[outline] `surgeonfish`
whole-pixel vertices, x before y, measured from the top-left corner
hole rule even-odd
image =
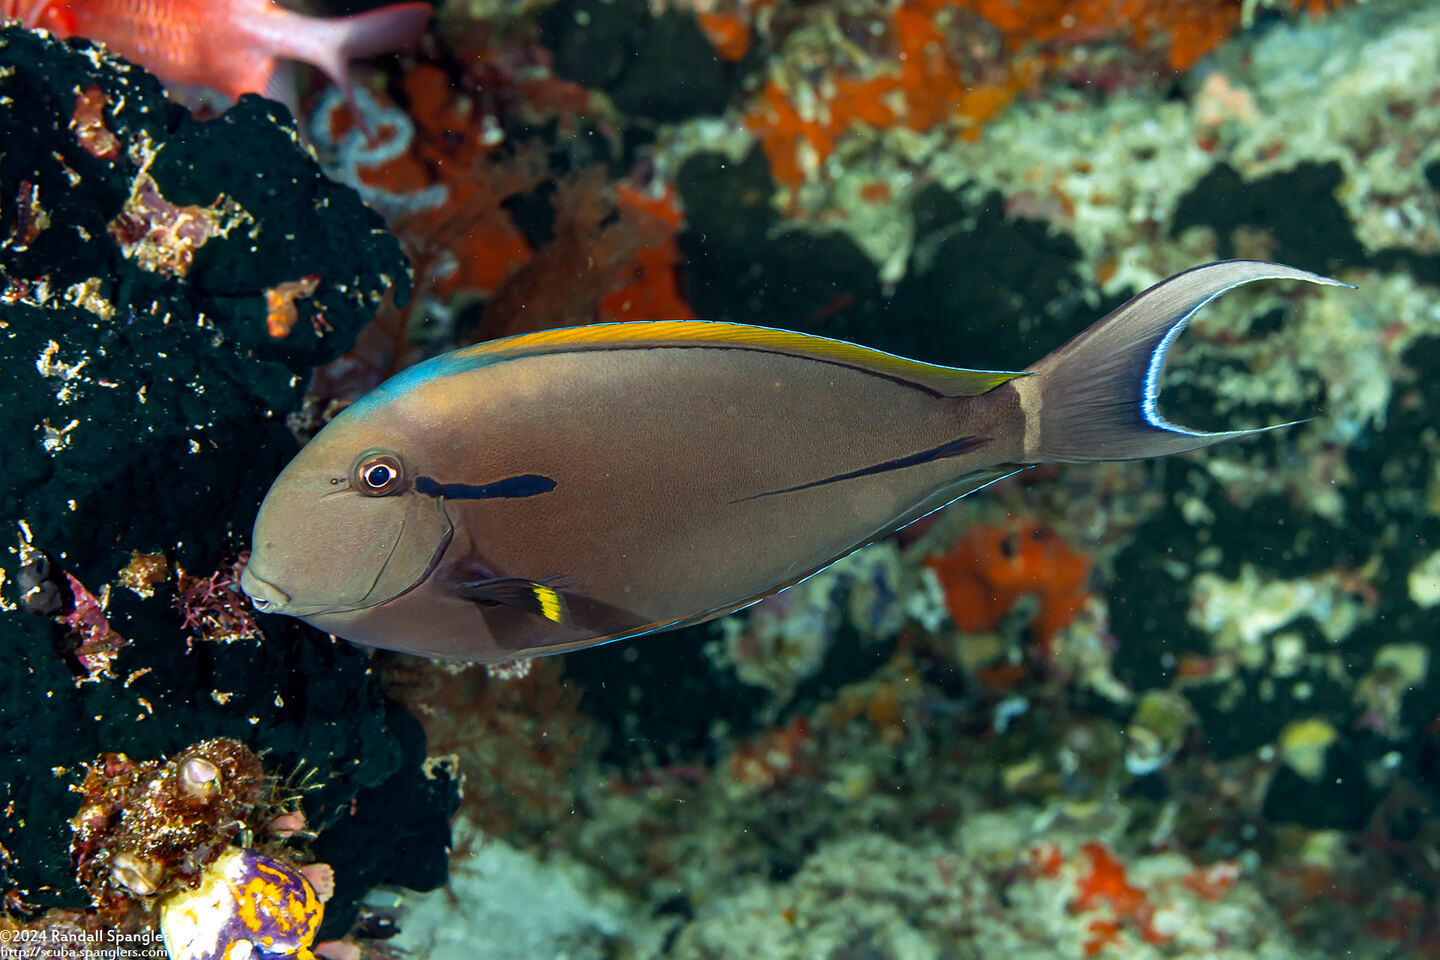
[[[972,370],[921,363],[843,341],[728,322],[664,321],[592,325],[517,336],[444,354],[402,372],[359,399],[320,431],[275,480],[258,513],[242,586],[259,610],[288,614],[357,643],[446,659],[496,661],[565,652],[720,617],[795,583],[862,546],[1032,463],[1139,459],[1184,452],[1271,429],[1203,433],[1168,422],[1156,409],[1158,385],[1169,349],[1197,309],[1238,284],[1276,278],[1344,285],[1282,264],[1236,260],[1195,267],[1143,292],[1023,372]]]
[[[234,100],[248,91],[285,101],[284,74],[276,71],[278,60],[302,61],[316,66],[344,91],[354,107],[346,66],[351,60],[397,51],[417,39],[434,10],[425,2],[396,3],[349,17],[319,18],[290,11],[269,0],[0,0],[0,19],[18,19],[26,27],[46,29],[63,39],[77,35],[104,44],[116,53],[148,69],[166,83],[212,88]]]

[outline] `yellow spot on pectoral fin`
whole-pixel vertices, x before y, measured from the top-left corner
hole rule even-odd
[[[564,623],[564,603],[557,591],[549,587],[537,584],[535,588],[535,594],[540,606],[540,612],[543,617],[556,623]]]
[[[461,596],[484,603],[497,603],[513,607],[561,625],[569,625],[568,605],[562,595],[554,588],[536,581],[520,578],[494,578],[457,583],[454,590]]]

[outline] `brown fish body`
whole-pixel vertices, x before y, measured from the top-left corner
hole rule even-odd
[[[905,457],[969,436],[1016,436],[1021,415],[1014,389],[973,397],[945,397],[859,369],[747,350],[718,364],[710,353],[727,349],[698,347],[553,354],[480,369],[418,388],[411,403],[389,409],[362,446],[395,449],[422,430],[445,456],[413,464],[417,475],[495,479],[521,475],[567,478],[543,496],[446,500],[444,507],[455,532],[430,577],[413,590],[356,618],[312,623],[353,640],[378,645],[411,622],[426,622],[427,655],[475,658],[478,637],[496,637],[486,660],[594,638],[512,608],[480,605],[456,595],[451,586],[480,570],[541,581],[559,575],[568,591],[594,602],[588,626],[614,633],[733,609],[806,575],[822,565],[958,496],[945,491],[957,477],[1018,456],[1019,447],[990,444],[956,457],[779,494],[781,490]],[[458,395],[484,412],[482,429],[453,408]],[[595,437],[596,421],[609,427],[609,437]],[[591,411],[597,420],[576,418],[575,410]],[[500,446],[494,437],[526,438]],[[805,541],[803,553],[782,549]]]
[[[1092,430],[1105,458],[1143,456],[1202,446],[1230,434],[1201,434],[1168,425],[1141,400],[1178,325],[1219,290],[1268,275],[1323,280],[1302,272],[1264,264],[1230,269],[1179,291],[1156,288],[1147,295],[1173,313],[1142,336],[1096,338],[1121,310],[1036,366],[1034,376],[935,367],[833,341],[737,325],[693,323],[627,324],[530,335],[448,355],[401,375],[335,418],[278,478],[260,513],[244,586],[262,608],[276,608],[355,642],[453,659],[501,660],[568,650],[723,615],[783,587],[958,497],[1041,459],[1090,459],[1077,444]],[[1107,373],[1127,381],[1085,393],[1085,370]],[[378,476],[383,494],[365,487]]]

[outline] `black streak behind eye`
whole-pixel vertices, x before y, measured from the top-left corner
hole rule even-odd
[[[479,485],[459,484],[443,484],[430,477],[417,477],[415,489],[421,494],[456,499],[524,498],[549,492],[556,487],[556,482],[551,478],[541,475],[527,474],[507,478],[488,484]]]

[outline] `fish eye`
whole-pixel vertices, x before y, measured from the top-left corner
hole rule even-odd
[[[370,451],[363,455],[357,462],[352,472],[351,484],[354,489],[366,496],[383,496],[396,491],[402,484],[404,477],[402,466],[398,458],[392,455],[376,451]]]

